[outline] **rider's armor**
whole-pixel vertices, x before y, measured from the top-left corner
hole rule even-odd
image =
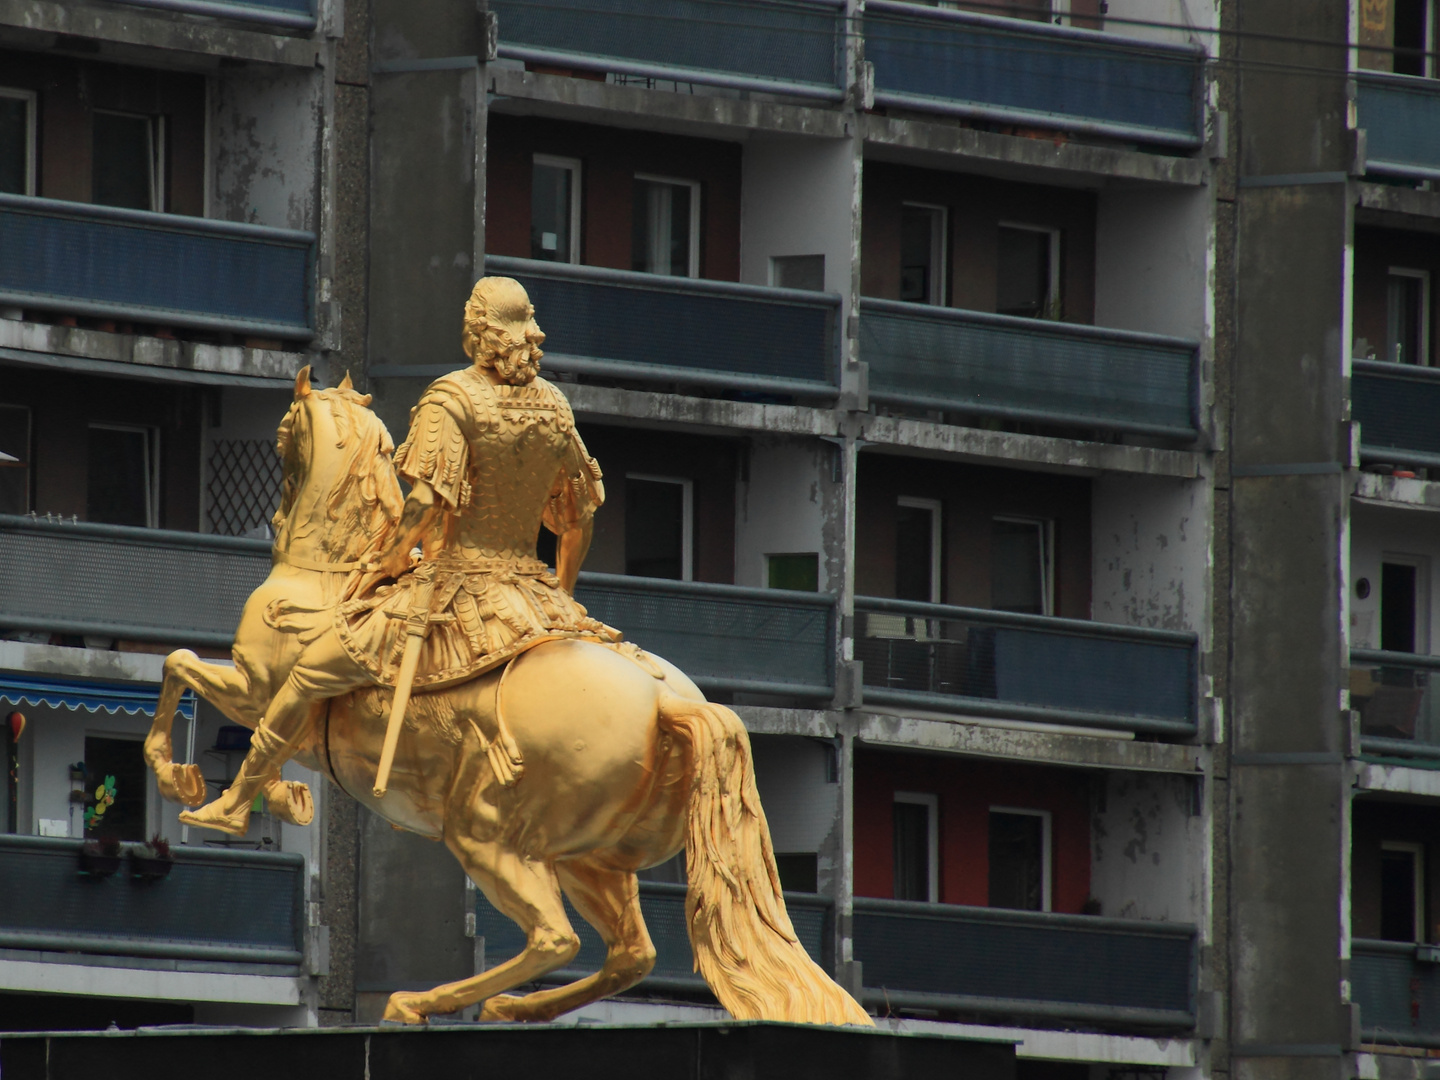
[[[429,625],[414,686],[432,688],[462,681],[498,665],[542,641],[572,636],[614,642],[621,634],[590,617],[535,554],[541,522],[558,535],[585,523],[604,500],[600,468],[585,450],[566,398],[542,377],[523,385],[494,384],[472,367],[434,381],[412,413],[409,435],[394,457],[397,470],[407,481],[427,481],[446,511],[436,532],[422,543],[422,562],[392,585],[338,607],[336,627],[346,652],[376,680],[393,686],[405,643],[407,622],[429,592]]]

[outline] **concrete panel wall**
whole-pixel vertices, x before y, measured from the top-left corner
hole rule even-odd
[[[1092,619],[1102,622],[1204,632],[1209,621],[1211,584],[1210,517],[1211,490],[1207,482],[1106,473],[1094,478],[1092,507],[1093,539]]]
[[[1204,866],[1209,822],[1197,812],[1194,777],[1116,771],[1107,773],[1099,786],[1092,826],[1091,895],[1101,903],[1100,915],[1161,921],[1202,922],[1208,907]]]
[[[774,851],[781,853],[818,853],[818,889],[823,893],[831,892],[836,867],[835,850],[838,841],[840,784],[829,780],[832,749],[813,740],[782,736],[756,736],[751,739],[755,764],[757,783],[770,828]]]
[[[1164,334],[1205,341],[1213,321],[1214,203],[1208,188],[1170,190],[1109,189],[1101,192],[1098,200],[1095,269],[1095,324],[1100,326]]]
[[[1405,561],[1418,560],[1420,567],[1417,584],[1417,652],[1433,653],[1437,642],[1437,630],[1440,626],[1440,593],[1434,576],[1440,568],[1440,514],[1385,509],[1356,503],[1351,510],[1349,578],[1349,614],[1350,644],[1352,648],[1377,649],[1381,647],[1380,613],[1382,564],[1396,556]],[[1369,583],[1368,596],[1362,599],[1357,588],[1362,578]]]
[[[1104,30],[1111,33],[1151,41],[1173,44],[1197,44],[1205,47],[1213,54],[1217,52],[1214,35],[1202,31],[1219,27],[1219,3],[1206,0],[1107,0]]]
[[[814,552],[819,555],[819,592],[831,591],[838,587],[837,569],[827,557],[827,535],[839,530],[841,509],[836,498],[837,487],[821,481],[830,475],[835,449],[826,443],[762,438],[753,442],[749,456],[748,479],[738,483],[734,584],[759,588],[766,585],[766,555]]]
[[[211,104],[212,174],[208,212],[211,217],[274,227],[315,230],[318,223],[317,191],[324,89],[318,72],[248,68],[219,77],[212,83]]]

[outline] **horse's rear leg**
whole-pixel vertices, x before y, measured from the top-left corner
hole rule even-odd
[[[556,871],[563,888],[580,914],[600,933],[608,949],[604,966],[596,973],[569,984],[520,997],[500,996],[489,998],[480,1017],[487,1020],[536,1021],[550,1019],[597,1000],[616,994],[638,983],[653,969],[656,953],[642,918],[636,874],[605,868],[584,860],[557,863]]]
[[[383,1019],[408,1023],[422,1023],[429,1014],[456,1012],[514,986],[526,983],[569,962],[579,950],[579,941],[565,913],[555,872],[546,864],[522,858],[509,849],[460,837],[447,836],[447,843],[468,874],[495,907],[518,924],[527,936],[527,947],[521,954],[483,973],[421,993],[399,992],[391,995]]]

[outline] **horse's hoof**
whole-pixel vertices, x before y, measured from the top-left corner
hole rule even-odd
[[[497,995],[486,1000],[480,1013],[479,1020],[484,1021],[515,1022],[529,1019],[522,1015],[521,998],[508,995]]]
[[[193,764],[180,764],[167,762],[154,768],[158,787],[162,796],[170,801],[193,807],[203,804],[207,795],[206,784],[198,766]]]
[[[266,788],[264,794],[269,812],[281,820],[292,825],[304,826],[313,822],[314,810],[313,798],[307,785],[299,782],[277,780]]]
[[[390,996],[382,1018],[383,1021],[411,1024],[420,1024],[428,1022],[426,1016],[412,1007],[410,1003],[419,1001],[423,995],[418,994],[397,992]]]

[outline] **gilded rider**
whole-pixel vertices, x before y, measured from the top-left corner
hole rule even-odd
[[[619,633],[590,618],[571,594],[592,537],[593,515],[604,499],[600,468],[584,447],[565,396],[538,374],[543,335],[525,290],[513,279],[492,277],[479,280],[465,308],[462,344],[473,365],[434,381],[411,414],[410,434],[395,455],[396,470],[412,487],[388,545],[356,583],[349,600],[324,613],[318,636],[305,647],[252,737],[250,750],[231,786],[210,804],[179,816],[183,822],[243,836],[254,799],[305,739],[316,703],[369,685],[396,686],[409,641],[415,690],[431,690],[469,680],[543,641],[566,637],[618,641]],[[536,539],[541,523],[558,536],[555,574],[536,557]],[[505,739],[515,775],[520,769],[518,754]],[[412,566],[412,549],[419,543],[423,554]]]

